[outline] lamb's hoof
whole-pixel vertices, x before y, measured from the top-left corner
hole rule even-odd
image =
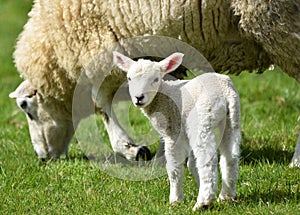
[[[192,210],[194,211],[203,210],[207,210],[213,208],[213,204],[211,203],[199,203],[201,204],[196,203]]]
[[[296,160],[294,160],[290,163],[289,167],[292,168],[300,168],[300,161]]]
[[[220,195],[217,200],[218,202],[227,201],[237,202],[237,198],[238,197],[234,196]]]
[[[151,154],[149,149],[145,146],[141,146],[138,150],[138,152],[136,156],[136,161],[143,160],[147,161],[151,159]]]
[[[184,200],[183,196],[180,197],[172,199],[169,200],[169,204],[173,207],[177,207],[179,205],[184,202]]]

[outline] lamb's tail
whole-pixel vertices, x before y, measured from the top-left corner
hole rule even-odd
[[[239,95],[231,80],[229,78],[228,83],[228,89],[226,99],[227,97],[227,105],[229,121],[232,129],[239,128],[240,126],[240,117],[241,119],[240,112],[240,100]]]
[[[235,88],[231,80],[229,79],[228,83],[227,100],[227,108],[228,112],[226,129],[226,133],[224,139],[229,138],[230,148],[231,157],[237,159],[240,155],[240,145],[242,141],[242,139],[240,123],[241,116],[240,115],[240,99],[236,89]],[[226,143],[227,147],[229,146]]]

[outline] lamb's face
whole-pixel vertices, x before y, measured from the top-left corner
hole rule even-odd
[[[64,108],[62,103],[49,102],[45,102],[37,92],[31,86],[28,81],[24,81],[16,90],[9,95],[11,98],[15,98],[18,106],[26,113],[31,139],[34,149],[38,157],[42,159],[47,158],[48,156],[56,158],[63,154],[67,153],[68,144],[73,135],[74,131],[72,121],[68,119],[65,113]]]
[[[155,62],[148,61],[144,60],[139,60],[132,65],[127,74],[128,83],[129,87],[129,91],[133,104],[138,107],[145,107],[151,103],[158,91],[161,83],[162,77],[161,69],[159,65]]]
[[[183,55],[182,53],[174,53],[160,62],[155,62],[148,60],[141,59],[137,61],[135,61],[128,57],[122,54],[117,52],[113,52],[113,58],[114,64],[127,73],[128,82],[129,88],[129,92],[132,100],[135,106],[141,107],[145,107],[151,103],[158,91],[161,84],[162,79],[164,75],[175,70],[182,63]]]

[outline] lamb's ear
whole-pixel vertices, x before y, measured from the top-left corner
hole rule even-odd
[[[163,73],[168,73],[173,71],[179,67],[182,62],[184,54],[177,52],[175,53],[174,53],[165,59],[159,62],[160,67],[161,66]]]
[[[128,72],[129,69],[134,62],[132,59],[118,52],[114,51],[113,54],[113,61],[116,66],[122,70],[126,72]]]
[[[17,89],[9,94],[9,97],[14,99],[19,98],[30,97],[36,95],[37,91],[38,90],[34,89],[28,80],[26,80],[22,82],[17,88]]]

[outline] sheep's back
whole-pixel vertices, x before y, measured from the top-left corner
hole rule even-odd
[[[235,15],[239,16],[239,27],[243,35],[249,38],[253,38],[260,44],[268,54],[273,63],[278,65],[291,76],[300,81],[300,75],[299,71],[300,65],[300,2],[297,0],[278,0],[274,1],[256,0],[247,1],[241,0],[232,0],[232,7],[234,10]]]
[[[203,54],[217,71],[230,71],[237,74],[243,70],[264,69],[270,64],[268,57],[261,47],[253,40],[243,38],[237,28],[237,17],[233,16],[229,1],[214,0],[198,1],[192,0],[171,2],[158,0],[149,1],[141,0],[122,1],[118,0],[90,0],[82,1],[60,0],[40,0],[35,2],[28,22],[19,38],[14,55],[17,68],[23,77],[30,80],[44,97],[54,97],[61,100],[71,97],[76,82],[82,71],[86,72],[90,80],[99,80],[111,72],[112,56],[107,50],[120,41],[138,36],[153,35],[166,36],[182,40],[193,46]],[[123,47],[130,55],[137,55],[141,50],[134,47],[130,50]],[[161,43],[161,48],[167,48],[171,45]]]

